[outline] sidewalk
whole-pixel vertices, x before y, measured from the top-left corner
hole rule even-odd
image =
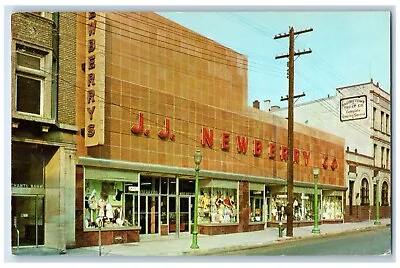
[[[139,242],[135,243],[108,245],[101,246],[102,256],[188,256],[199,255],[222,254],[227,251],[241,250],[251,248],[270,246],[288,242],[293,240],[308,239],[320,236],[331,236],[346,232],[359,231],[378,228],[385,228],[392,223],[390,219],[381,219],[381,225],[374,225],[374,221],[355,222],[340,224],[327,224],[319,225],[320,234],[312,234],[313,226],[299,227],[295,227],[293,231],[293,237],[286,237],[286,229],[283,234],[283,237],[278,238],[278,228],[269,228],[261,231],[209,236],[210,235],[198,235],[198,241],[199,249],[195,250],[190,249],[192,236],[188,234],[182,235],[178,238],[175,235],[163,237],[159,236],[149,237],[145,237]],[[55,250],[43,248],[23,249],[13,250],[13,254],[20,255],[12,257],[15,258],[22,256],[43,256],[56,255],[63,258],[70,256],[77,257],[82,256],[99,256],[99,246],[70,249],[63,255],[59,255]]]

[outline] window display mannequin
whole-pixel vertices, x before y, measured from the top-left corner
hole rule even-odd
[[[206,192],[202,192],[202,193],[199,204],[199,215],[202,217],[209,217],[210,209],[211,201],[210,203],[210,198],[209,198],[207,193]]]
[[[106,206],[106,218],[110,221],[112,221],[114,217],[113,210],[113,208],[111,204],[109,203],[107,203]]]
[[[232,209],[233,209],[230,197],[230,194],[227,192],[224,200],[223,201],[224,207],[225,205],[223,214],[224,216],[223,218],[225,223],[231,222],[230,221],[230,219],[232,215]]]
[[[224,203],[224,200],[223,200],[221,191],[218,191],[216,201],[215,199],[215,204],[218,210]]]
[[[105,207],[106,203],[104,199],[102,198],[100,198],[98,202],[98,217],[105,217]]]
[[[94,222],[95,216],[94,214],[97,208],[96,195],[95,197],[96,192],[94,189],[89,196],[87,198],[87,210],[85,221],[85,227],[95,226]]]

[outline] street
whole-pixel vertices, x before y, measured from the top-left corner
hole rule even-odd
[[[331,237],[324,237],[302,241],[297,241],[280,245],[241,251],[232,252],[224,255],[251,256],[314,256],[341,255],[364,256],[391,255],[391,229],[389,228],[368,231],[347,233],[342,235]]]

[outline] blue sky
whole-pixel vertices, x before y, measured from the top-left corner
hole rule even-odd
[[[261,103],[262,108],[264,99],[270,99],[272,105],[287,106],[287,102],[280,101],[281,96],[286,96],[288,91],[288,80],[286,76],[286,65],[287,59],[275,59],[275,56],[288,53],[288,38],[273,40],[276,34],[287,32],[292,25],[296,31],[308,28],[313,28],[312,32],[299,35],[295,40],[295,50],[311,49],[313,53],[299,56],[295,62],[295,95],[305,92],[306,96],[298,100],[299,103],[334,95],[337,87],[369,82],[372,77],[375,82],[379,82],[380,87],[390,92],[390,15],[389,11],[263,11],[221,11],[219,12],[212,11],[204,12],[157,12],[161,15],[238,52],[247,56],[249,61],[248,81],[248,99],[249,105],[257,98]]]

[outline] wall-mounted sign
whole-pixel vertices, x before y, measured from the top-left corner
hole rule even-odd
[[[139,187],[137,186],[128,186],[128,191],[131,192],[135,192],[139,191]]]
[[[87,27],[86,36],[86,60],[85,67],[86,80],[85,119],[85,146],[94,146],[104,144],[105,106],[105,26],[105,12],[87,12],[87,16],[86,23]]]
[[[12,187],[21,188],[44,188],[44,186],[43,185],[31,184],[14,184],[13,182]]]
[[[341,122],[346,121],[363,119],[367,118],[367,97],[366,95],[363,95],[359,96],[345,98],[340,99],[340,118]]]

